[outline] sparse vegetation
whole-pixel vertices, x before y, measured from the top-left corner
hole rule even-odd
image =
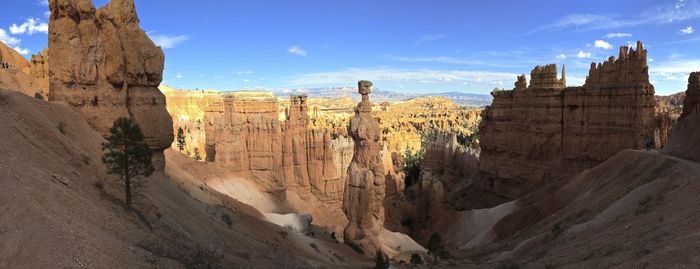
[[[428,250],[428,254],[434,255],[433,256],[434,260],[433,264],[437,264],[438,258],[439,257],[445,259],[449,258],[449,254],[448,253],[443,246],[441,236],[437,233],[433,233],[435,234],[432,234],[428,242],[427,248]]]
[[[233,224],[233,222],[230,215],[226,214],[222,214],[221,218],[224,223],[226,223],[229,228],[231,228]]]
[[[197,161],[200,161],[201,159],[200,152],[199,154],[199,149],[200,148],[196,147],[194,149],[194,154],[193,159]]]
[[[144,140],[144,136],[138,124],[127,118],[122,117],[116,120],[110,130],[110,135],[107,139],[107,142],[103,143],[102,147],[105,152],[102,158],[108,169],[107,173],[118,175],[124,186],[125,197],[126,199],[125,204],[126,208],[131,209],[134,193],[138,192],[143,183],[135,179],[142,176],[150,176],[154,170],[151,160],[152,153]]]
[[[375,265],[374,264],[374,269],[388,269],[390,265],[388,257],[385,257],[381,251],[377,251],[375,257],[374,261]]]
[[[420,175],[421,169],[420,164],[424,156],[424,150],[416,151],[412,151],[407,149],[404,154],[404,165],[405,183],[406,189],[418,182]]]
[[[66,128],[64,121],[63,123],[62,121],[58,123],[58,128],[59,132],[65,135],[66,133],[65,126]]]
[[[410,262],[411,264],[415,265],[419,265],[423,263],[423,261],[421,257],[418,253],[414,253],[411,255]]]
[[[178,127],[177,136],[177,141],[178,147],[181,152],[185,149],[186,144],[184,132],[182,128],[180,127]]]

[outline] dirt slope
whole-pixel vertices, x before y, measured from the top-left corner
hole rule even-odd
[[[206,188],[192,188],[181,181],[175,182],[160,172],[152,175],[136,206],[140,214],[124,210],[121,205],[121,192],[115,178],[105,175],[100,159],[102,138],[86,124],[85,119],[62,104],[50,103],[15,92],[0,90],[0,193],[0,268],[182,268],[196,264],[198,257],[210,262],[219,260],[223,268],[269,268],[281,264],[323,268],[354,268],[362,265],[349,260],[356,257],[349,248],[322,238],[311,238],[260,220],[257,211],[231,199],[225,199]],[[192,192],[197,201],[186,193]]]
[[[458,212],[454,216],[457,221],[443,224],[448,236],[452,251],[469,261],[465,266],[475,263],[485,266],[519,265],[529,268],[541,268],[545,265],[579,268],[605,268],[610,267],[635,268],[666,266],[689,266],[700,261],[700,209],[697,205],[697,194],[700,190],[700,164],[683,159],[658,153],[628,150],[621,152],[599,166],[583,172],[562,186],[551,186],[521,199],[489,209]]]

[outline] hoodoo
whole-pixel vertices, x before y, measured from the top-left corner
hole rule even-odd
[[[53,59],[61,59],[49,65],[49,100],[63,101],[76,108],[84,115],[91,126],[103,135],[107,135],[114,120],[120,117],[130,117],[140,125],[149,146],[155,151],[154,160],[157,169],[162,169],[164,165],[163,150],[169,147],[173,141],[172,120],[166,109],[165,97],[157,87],[161,83],[164,65],[164,55],[160,47],[157,47],[140,27],[133,0],[115,0],[97,10],[89,0],[49,0],[51,14],[49,24],[49,50]]]
[[[348,132],[354,141],[354,155],[348,170],[343,199],[343,210],[350,221],[344,232],[345,241],[355,241],[378,235],[384,223],[384,211],[382,204],[385,194],[385,187],[384,170],[380,154],[381,148],[379,122],[371,116],[372,107],[369,98],[372,85],[371,81],[360,81],[358,85],[362,100],[355,109],[355,116],[349,121]]]

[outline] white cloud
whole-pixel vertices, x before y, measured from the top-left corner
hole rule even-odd
[[[477,65],[484,63],[481,61],[475,61],[443,56],[431,57],[410,57],[392,56],[388,56],[388,58],[395,61],[415,63],[434,63],[457,64],[468,64]]]
[[[413,44],[416,46],[420,45],[424,43],[433,41],[445,38],[448,36],[444,34],[433,34],[429,35],[425,35],[423,36]]]
[[[50,18],[51,12],[49,11],[45,11],[44,14],[45,18],[48,18],[46,19]]]
[[[19,25],[15,24],[12,24],[9,29],[11,33],[15,35],[22,34],[26,34],[31,35],[35,33],[48,33],[48,24],[40,21],[42,20],[34,18],[28,18],[25,22]]]
[[[154,36],[150,36],[150,37],[157,46],[159,46],[164,49],[168,49],[176,47],[177,45],[190,39],[190,37],[186,35],[169,36],[165,35],[152,35]]]
[[[288,49],[289,54],[290,53],[295,54],[303,56],[307,56],[307,51],[298,46],[293,46]]]
[[[242,71],[238,70],[233,72],[234,75],[246,75],[253,74],[253,71],[248,70],[244,70]]]
[[[297,86],[324,85],[351,85],[362,79],[377,81],[405,83],[407,82],[426,83],[472,82],[481,83],[497,83],[497,81],[506,81],[515,80],[518,74],[503,72],[450,70],[446,71],[440,70],[410,70],[386,68],[351,68],[346,70],[338,71],[303,74],[291,79],[289,84]]]
[[[628,33],[609,33],[605,35],[607,36],[605,37],[610,38],[619,38],[628,37],[632,37],[632,34]]]
[[[611,44],[605,41],[601,40],[595,40],[593,46],[596,48],[608,49],[612,49],[614,47]]]
[[[0,41],[6,44],[11,46],[19,44],[21,40],[8,34],[4,29],[0,28]]]
[[[19,53],[23,55],[28,55],[30,51],[28,49],[24,49],[18,46],[15,46],[13,49]]]
[[[695,29],[691,26],[687,26],[689,27],[684,28],[679,31],[679,34],[691,34],[695,32]]]
[[[179,73],[176,75],[177,80],[178,79],[182,79],[183,77],[183,75]]]
[[[43,6],[47,6],[49,5],[48,0],[37,0],[37,4]]]
[[[556,58],[562,60],[564,60],[568,57],[564,54],[560,54],[556,56]]]
[[[590,52],[579,51],[577,55],[578,58],[585,59],[589,59],[593,56],[592,55]]]

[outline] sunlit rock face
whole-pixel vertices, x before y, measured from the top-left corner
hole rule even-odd
[[[348,218],[349,222],[344,232],[344,238],[348,241],[354,241],[363,239],[368,236],[376,236],[383,226],[384,218],[384,210],[382,205],[385,195],[385,173],[380,153],[381,147],[380,141],[381,135],[378,121],[371,116],[371,105],[369,98],[372,84],[368,81],[359,81],[359,91],[362,96],[362,100],[356,108],[356,113],[348,125],[348,132],[354,141],[354,157],[348,169],[343,198],[343,210]]]
[[[166,86],[160,86],[159,89],[165,94],[167,102],[167,109],[173,120],[173,135],[176,136],[179,128],[182,128],[185,142],[182,152],[192,157],[197,153],[202,160],[206,158],[205,144],[206,140],[205,129],[205,114],[206,108],[215,103],[221,103],[223,99],[221,95],[216,91],[208,90],[186,91],[174,89]],[[174,139],[171,148],[179,150],[177,139]]]
[[[493,104],[482,113],[483,119],[480,126],[481,142],[480,170],[501,178],[519,180],[530,186],[540,186],[563,176],[572,175],[602,162],[614,154],[624,149],[642,148],[654,138],[655,114],[654,86],[649,83],[646,48],[638,41],[636,50],[622,46],[618,60],[611,56],[605,63],[592,64],[584,87],[564,87],[565,77],[556,80],[556,66],[536,67],[529,87],[524,88],[522,76],[516,83],[514,90],[498,91],[491,93],[494,97]]]
[[[162,151],[170,146],[173,140],[172,127],[172,120],[166,109],[165,97],[157,88],[163,77],[164,55],[160,47],[157,47],[140,27],[133,0],[115,0],[97,10],[89,0],[49,0],[51,15],[49,22],[49,49],[52,59],[61,59],[49,65],[49,99],[68,103],[78,109],[86,118],[89,124],[99,132],[106,136],[114,120],[120,117],[130,117],[140,125],[149,146],[156,152],[155,159],[156,167],[163,169],[163,158]]]
[[[281,119],[278,113],[279,101],[273,94],[264,92],[236,92],[222,94],[223,98],[219,101],[210,102],[205,110],[204,123],[206,161],[215,164],[225,171],[248,173],[252,173],[269,192],[294,191],[304,199],[308,199],[312,194],[317,200],[339,205],[343,191],[345,172],[352,157],[352,151],[348,138],[340,137],[333,138],[329,131],[310,128],[306,95],[292,95]]]

